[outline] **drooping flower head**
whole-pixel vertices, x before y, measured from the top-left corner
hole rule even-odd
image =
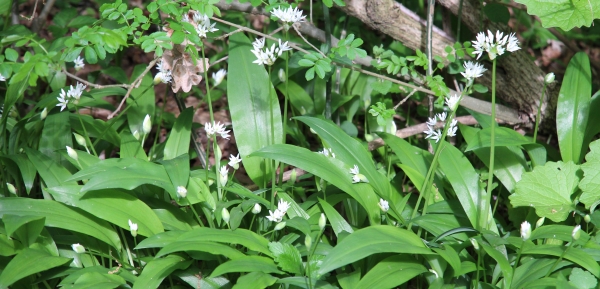
[[[488,53],[490,60],[494,60],[498,56],[503,54],[507,49],[510,53],[516,51],[520,49],[519,42],[514,33],[504,36],[502,32],[498,31],[497,32],[494,40],[494,34],[488,29],[487,36],[484,32],[480,32],[476,37],[476,41],[472,41],[475,50],[474,54],[478,55],[477,58],[478,60],[484,52]]]

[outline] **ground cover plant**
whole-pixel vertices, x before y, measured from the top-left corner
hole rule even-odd
[[[558,1],[551,6],[540,0],[499,1],[405,0],[244,1],[240,0],[144,1],[60,1],[14,0],[0,4],[0,288],[589,288],[598,288],[600,275],[600,212],[600,141],[595,137],[600,131],[598,80],[600,25],[592,25],[600,15],[600,1]]]

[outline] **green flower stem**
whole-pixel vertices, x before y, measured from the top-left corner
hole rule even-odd
[[[197,212],[187,197],[186,195],[185,199],[188,203],[193,213],[197,220],[197,221],[201,227],[205,227],[204,226]]]
[[[308,255],[307,256],[306,269],[306,273],[309,280],[309,288],[313,289],[312,279],[310,269],[310,259],[314,254],[318,245],[320,239],[324,231],[325,230],[320,230],[318,234],[316,239],[314,240]]]
[[[206,93],[209,110],[210,117],[211,123],[214,123],[214,116],[212,108],[212,102],[208,78],[208,68],[204,66],[204,77],[206,88]],[[205,54],[204,45],[202,45],[201,48],[202,57],[202,61],[203,67],[205,64]]]
[[[163,116],[165,112],[165,109],[167,101],[167,97],[168,93],[169,85],[166,85],[165,88],[165,93],[162,107],[161,108],[161,113],[158,120],[156,130],[158,132],[160,132],[160,128],[162,124]],[[158,139],[158,137],[155,137],[152,148],[151,149],[149,152],[149,160],[153,159],[152,158],[152,152],[156,146]]]
[[[487,191],[485,197],[485,202],[483,203],[485,207],[483,210],[484,214],[479,221],[480,226],[479,230],[489,227],[488,218],[491,198],[493,178],[495,155],[495,131],[496,123],[495,119],[496,113],[496,69],[497,59],[493,59],[492,78],[492,99],[491,120],[491,124],[490,157],[489,166],[487,187]]]
[[[212,217],[211,219],[212,214],[210,210],[207,208],[202,207],[202,210],[206,217],[210,228],[214,228],[215,227]],[[191,206],[193,206],[192,204]]]
[[[575,241],[576,240],[572,240],[568,247],[563,251],[560,257],[556,260],[552,266],[548,271],[545,276],[545,278],[549,276],[561,260],[562,262],[562,260],[568,249],[572,247]]]
[[[76,104],[75,108],[78,118],[84,132],[84,136],[86,139],[86,143],[89,143],[91,146],[92,151],[94,154],[94,156],[98,156],[97,152],[95,150],[94,146],[93,146],[88,134],[87,130],[82,120],[79,110],[78,106]]]
[[[535,127],[533,139],[534,142],[537,142],[537,136],[540,119],[541,113],[541,109],[545,95],[546,86],[547,86],[545,81],[544,80],[544,84],[538,107],[537,112]]]
[[[271,140],[272,144],[275,144],[275,128],[273,108],[273,101],[271,95],[270,84],[271,86],[270,77],[272,71],[272,67],[270,65],[268,70],[267,85],[267,90],[269,106],[270,120],[270,126]],[[269,167],[271,171],[271,200],[270,198],[272,208],[274,205],[275,192],[276,180],[276,176],[275,172],[277,167],[274,163],[274,161],[269,161]]]
[[[512,274],[512,278],[514,281],[514,276],[516,269],[517,268],[521,258],[522,252],[525,246],[526,241],[523,241],[523,242],[520,248],[519,249],[518,254],[513,267],[514,268]]]
[[[142,267],[142,264],[139,257],[139,253],[140,252],[136,253],[135,257],[137,261],[140,268]],[[134,237],[134,243],[137,248],[138,243],[137,242],[137,237]]]
[[[133,262],[133,258],[129,247],[124,234],[122,228],[119,227],[119,231],[121,235],[121,237],[125,246],[127,254],[128,260],[130,264],[134,269],[135,267],[135,266]]]

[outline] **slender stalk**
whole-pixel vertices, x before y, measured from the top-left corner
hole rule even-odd
[[[271,84],[270,80],[270,76],[273,68],[269,65],[267,81],[267,87],[266,85],[267,90],[269,106],[270,122],[271,144],[275,144],[275,127],[273,107],[273,100],[271,95],[270,84]],[[275,190],[276,182],[276,173],[275,175],[276,167],[273,161],[269,161],[269,167],[271,171],[271,183],[272,181],[271,188],[272,186],[271,193],[271,207],[275,206],[274,205]]]
[[[189,204],[192,211],[198,222],[201,227],[205,227],[204,226],[198,214],[193,206],[194,205],[190,203],[188,197],[187,199],[187,195],[185,198],[188,203]]]
[[[98,155],[95,150],[94,146],[93,146],[88,134],[87,130],[82,120],[79,110],[78,106],[75,106],[75,109],[78,116],[78,118],[84,132],[84,135],[86,139],[86,143],[89,143],[94,154],[94,156],[98,156]]]
[[[495,106],[496,102],[496,69],[497,59],[493,59],[492,78],[492,95],[491,126],[490,155],[489,166],[487,187],[487,191],[485,197],[485,201],[483,204],[485,207],[484,211],[485,213],[480,220],[479,224],[481,229],[489,227],[488,218],[491,198],[493,178],[495,155],[495,134],[496,120],[495,122],[496,108]]]
[[[130,249],[127,242],[124,234],[122,228],[119,227],[118,229],[119,229],[121,236],[122,239],[125,246],[129,262],[132,267],[135,268],[135,266],[133,262],[133,257],[132,257]]]
[[[575,241],[574,239],[569,245],[562,253],[560,257],[559,257],[548,271],[545,277],[547,277],[552,273],[554,269],[558,264],[563,259],[565,254],[566,254],[567,250],[572,247]]]
[[[204,67],[204,77],[206,88],[206,93],[207,101],[209,109],[211,123],[214,124],[214,116],[212,108],[212,102],[208,78],[208,71],[207,67]],[[205,64],[204,59],[205,61],[205,52],[204,45],[202,45],[201,48],[202,60],[201,60],[203,65]]]
[[[541,109],[545,95],[546,86],[546,82],[544,82],[544,84],[537,111],[535,127],[533,141],[536,142],[537,142],[537,136],[540,119],[541,113]]]

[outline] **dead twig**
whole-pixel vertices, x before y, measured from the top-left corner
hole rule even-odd
[[[159,58],[155,58],[157,59],[152,60],[143,72],[130,84],[126,93],[116,110],[109,115],[108,115],[107,119],[109,120],[111,119],[119,112],[134,88],[138,88],[141,83],[143,78],[157,62]]]

